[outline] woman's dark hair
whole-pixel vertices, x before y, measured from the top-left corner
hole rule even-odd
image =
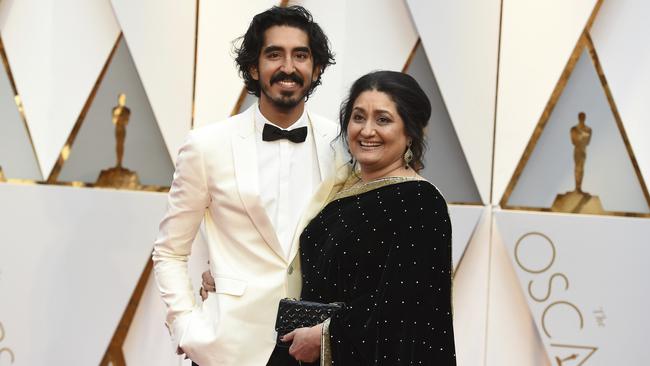
[[[328,39],[319,25],[314,21],[310,12],[300,6],[279,7],[275,6],[270,9],[256,15],[251,22],[246,33],[234,42],[241,40],[239,47],[235,46],[233,51],[236,55],[235,61],[246,86],[248,93],[260,96],[261,88],[258,80],[253,79],[249,69],[258,66],[259,59],[264,40],[265,31],[274,26],[290,26],[303,30],[308,36],[315,70],[319,70],[318,79],[312,83],[311,87],[307,94],[307,98],[321,82],[321,77],[327,66],[335,64],[334,55],[330,49]]]
[[[342,103],[339,116],[341,129],[340,136],[347,146],[347,129],[356,99],[364,92],[374,90],[387,94],[395,104],[398,113],[404,123],[406,135],[411,139],[411,149],[413,156],[410,166],[417,171],[424,169],[423,158],[426,147],[424,136],[424,130],[428,123],[431,113],[431,105],[427,96],[414,78],[407,74],[393,71],[376,71],[367,74],[356,80],[350,89],[347,99]]]

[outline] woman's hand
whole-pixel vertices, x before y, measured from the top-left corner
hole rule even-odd
[[[203,301],[205,301],[206,300],[208,296],[208,292],[214,292],[216,291],[214,278],[212,276],[209,270],[208,270],[202,273],[202,286],[200,289],[199,293]]]
[[[313,362],[319,359],[321,344],[321,337],[323,324],[321,323],[312,327],[298,328],[282,337],[280,341],[287,342],[292,342],[292,343],[289,349],[289,354],[297,360],[305,362]]]

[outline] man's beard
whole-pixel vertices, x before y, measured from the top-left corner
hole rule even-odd
[[[309,91],[311,84],[304,88],[291,93],[291,91],[281,92],[281,97],[273,97],[270,93],[265,85],[261,85],[262,92],[277,109],[288,110],[295,108],[303,100],[304,100]],[[302,87],[304,86],[304,81],[301,77],[294,73],[288,74],[281,72],[272,77],[270,81],[270,85],[283,80],[290,80],[295,82]],[[297,93],[298,95],[294,97],[290,97]]]

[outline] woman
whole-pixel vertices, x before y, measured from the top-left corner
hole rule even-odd
[[[285,337],[284,341],[292,341],[290,352],[297,360],[310,362],[316,359],[316,345],[323,349],[323,362],[328,361],[328,342],[331,347],[331,359],[335,365],[456,365],[451,300],[451,227],[446,204],[440,192],[416,172],[423,167],[424,131],[432,110],[427,97],[414,79],[408,75],[389,71],[378,71],[363,76],[353,84],[348,100],[342,106],[340,116],[341,130],[357,168],[346,184],[308,225],[300,237],[301,264],[303,275],[302,299],[324,303],[344,302],[347,306],[324,324],[296,330]],[[322,331],[322,342],[317,342]]]
[[[354,172],[339,192],[332,192],[330,201],[308,225],[300,237],[301,264],[303,280],[302,299],[321,303],[344,302],[346,307],[324,323],[313,327],[297,329],[283,337],[283,341],[291,342],[289,353],[299,361],[313,362],[319,359],[324,365],[456,365],[451,300],[451,227],[445,200],[436,188],[416,173],[423,168],[424,131],[431,113],[430,101],[415,80],[407,74],[389,71],[377,71],[363,76],[354,83],[340,113],[341,137],[348,146],[353,159]],[[215,287],[205,272],[203,286],[210,290]]]

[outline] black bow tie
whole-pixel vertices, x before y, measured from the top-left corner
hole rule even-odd
[[[262,137],[263,141],[275,141],[281,139],[286,139],[292,142],[297,143],[301,143],[305,141],[307,134],[307,126],[300,127],[292,130],[284,130],[277,127],[269,124],[265,124],[263,130]]]

